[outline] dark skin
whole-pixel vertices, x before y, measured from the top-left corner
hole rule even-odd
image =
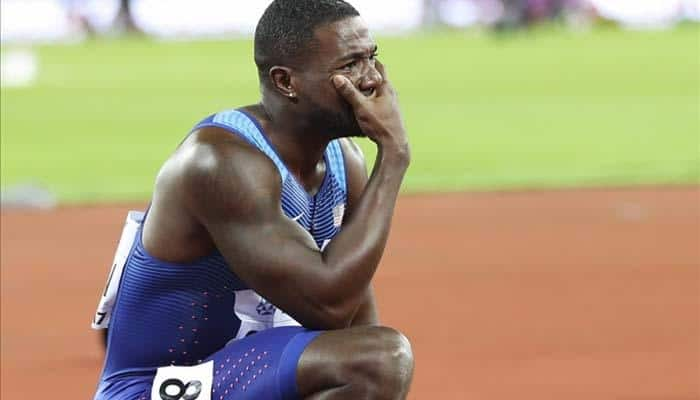
[[[298,368],[299,390],[304,398],[315,399],[361,398],[362,383],[345,381],[328,365],[341,365],[360,349],[374,349],[372,340],[389,341],[396,335],[347,327],[378,324],[376,307],[370,284],[384,250],[400,185],[409,163],[409,148],[395,93],[380,62],[375,58],[376,47],[363,20],[357,16],[322,26],[315,31],[316,44],[303,64],[291,63],[270,68],[267,81],[262,82],[262,103],[244,107],[261,125],[291,173],[310,194],[317,191],[325,175],[324,151],[330,140],[343,136],[366,136],[377,144],[378,154],[371,176],[367,177],[363,155],[349,139],[342,139],[348,182],[348,213],[343,223],[343,228],[322,253],[307,231],[284,215],[280,204],[281,180],[276,168],[270,159],[242,139],[219,128],[203,128],[188,137],[159,172],[152,204],[143,232],[144,247],[155,257],[173,263],[188,263],[219,249],[236,274],[253,289],[308,328],[334,331],[323,334],[306,349]],[[406,393],[399,390],[396,395],[386,393],[369,398],[404,398]]]

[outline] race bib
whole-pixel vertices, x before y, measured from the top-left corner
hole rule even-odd
[[[277,308],[254,291],[249,289],[245,290],[240,290],[235,292],[235,297],[234,312],[241,323],[235,339],[240,339],[271,327],[274,320],[274,315]]]
[[[211,395],[213,380],[214,360],[195,366],[172,366],[159,368],[155,377],[151,392],[151,400],[211,400]]]
[[[241,339],[261,331],[275,327],[290,326],[301,326],[298,322],[251,289],[240,290],[235,292],[235,298],[234,311],[236,315],[241,322],[238,332],[233,340]]]
[[[281,327],[298,326],[302,325],[292,317],[280,309],[277,308],[274,316],[273,327]]]
[[[114,257],[111,269],[101,298],[98,305],[92,324],[92,328],[96,330],[104,329],[108,328],[121,279],[127,259],[134,243],[138,230],[144,219],[144,213],[137,211],[130,211],[127,216],[125,223]]]

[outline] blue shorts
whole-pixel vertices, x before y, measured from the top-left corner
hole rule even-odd
[[[205,360],[201,365],[213,363],[213,373],[211,377],[211,400],[299,400],[296,381],[296,374],[298,362],[304,350],[321,332],[308,330],[300,327],[282,327],[264,330],[242,339],[232,342]],[[127,374],[101,382],[94,400],[150,400],[155,378],[155,371],[150,377]],[[169,384],[163,383],[153,392],[158,394],[152,400],[175,400],[196,399],[200,396],[193,396],[197,389],[190,381],[169,379]]]

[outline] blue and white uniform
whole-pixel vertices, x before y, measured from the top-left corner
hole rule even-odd
[[[143,246],[140,223],[125,261],[109,323],[108,349],[95,400],[135,400],[139,399],[188,400],[259,400],[296,399],[296,366],[301,353],[319,332],[306,330],[290,317],[257,294],[235,275],[221,254],[217,251],[190,264],[174,264],[161,261],[150,255]],[[231,110],[212,115],[196,125],[194,129],[213,126],[220,127],[242,137],[272,160],[277,167],[283,183],[281,202],[284,213],[309,232],[320,249],[324,248],[341,229],[347,196],[345,166],[339,141],[331,141],[325,152],[326,174],[317,193],[310,196],[289,172],[256,120],[241,110]]]

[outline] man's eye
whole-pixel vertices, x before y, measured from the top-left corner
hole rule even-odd
[[[343,66],[344,69],[350,69],[354,68],[357,64],[357,61],[353,61]]]

